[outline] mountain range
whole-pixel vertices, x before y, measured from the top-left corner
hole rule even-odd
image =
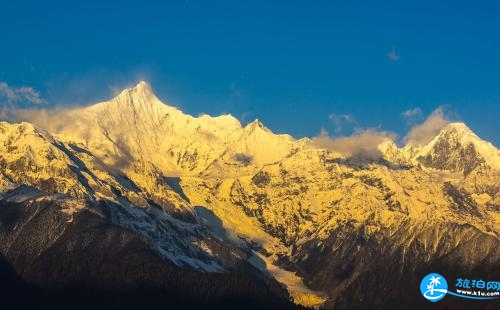
[[[500,151],[490,143],[482,140],[463,123],[448,123],[428,144],[399,146],[388,138],[379,144],[377,157],[352,156],[319,147],[309,138],[295,139],[290,135],[274,133],[258,120],[244,126],[231,115],[193,117],[160,101],[146,82],[140,82],[134,87],[126,89],[111,100],[84,107],[32,112],[25,122],[0,122],[0,271],[5,275],[2,290],[12,292],[5,304],[14,307],[61,306],[78,299],[87,308],[88,296],[99,296],[102,304],[121,307],[150,304],[159,305],[238,307],[243,308],[410,309],[428,308],[431,304],[421,296],[418,288],[421,279],[430,272],[438,272],[449,279],[469,277],[500,280]],[[472,301],[450,297],[439,302],[440,309],[498,308],[498,302]]]

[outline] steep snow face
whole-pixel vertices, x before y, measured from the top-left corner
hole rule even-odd
[[[60,138],[69,141],[78,141],[93,150],[96,155],[109,165],[114,166],[122,170],[132,169],[138,165],[142,167],[149,165],[167,175],[194,174],[204,169],[224,152],[224,145],[232,136],[236,136],[241,129],[241,125],[237,119],[229,115],[214,117],[206,116],[194,117],[185,114],[176,108],[164,104],[153,93],[150,86],[144,82],[140,82],[135,87],[124,90],[116,97],[109,101],[99,103],[89,107],[62,112],[55,117],[69,119],[59,129],[57,133]]]
[[[142,171],[135,170],[140,175],[139,182],[135,182],[114,167],[109,167],[83,145],[63,142],[44,131],[28,123],[12,124],[1,122],[0,128],[0,183],[6,191],[20,185],[29,185],[45,192],[66,194],[79,199],[87,199],[92,201],[109,200],[114,202],[127,201],[138,207],[146,208],[151,205],[155,205],[174,215],[193,220],[192,211],[185,200],[170,188],[168,184],[146,170]]]
[[[191,261],[198,251],[182,252],[192,242],[209,254],[216,249],[208,245],[222,241],[230,247],[229,256],[235,252],[249,253],[250,262],[287,285],[293,298],[309,305],[317,305],[324,300],[323,290],[333,299],[348,293],[350,285],[363,287],[362,276],[376,270],[363,263],[367,253],[380,260],[380,267],[400,254],[404,261],[400,273],[406,268],[411,271],[454,251],[459,244],[467,255],[477,255],[470,245],[487,238],[492,246],[469,260],[478,262],[495,255],[500,234],[500,176],[493,170],[498,167],[498,150],[492,145],[480,139],[463,124],[450,124],[429,144],[421,148],[399,147],[388,139],[377,147],[384,158],[379,161],[358,162],[327,150],[306,148],[307,140],[295,141],[291,136],[274,134],[257,120],[244,127],[231,115],[193,117],[162,103],[144,82],[110,100],[85,108],[62,112],[54,117],[67,120],[54,132],[48,133],[29,124],[0,124],[0,187],[10,188],[23,184],[51,193],[63,193],[78,199],[89,199],[117,225],[138,232],[155,243],[165,257],[181,265],[211,271],[227,270],[227,264]],[[463,238],[450,238],[454,229],[464,230]],[[29,191],[17,197],[34,199]],[[172,217],[178,213],[186,215],[180,221]],[[474,240],[467,238],[466,232],[473,232]]]
[[[283,275],[287,272],[273,271],[274,266],[285,266],[288,271],[297,271],[316,292],[301,300],[311,306],[321,299],[321,292],[328,292],[330,298],[340,300],[368,280],[361,280],[369,274],[382,274],[386,271],[397,277],[404,277],[403,272],[410,274],[416,269],[429,265],[439,258],[454,252],[469,253],[460,261],[485,260],[493,261],[498,253],[495,249],[500,233],[498,206],[500,205],[499,177],[481,177],[484,182],[480,187],[477,179],[454,178],[454,174],[442,173],[410,165],[406,166],[371,163],[361,167],[326,151],[308,149],[295,153],[276,163],[266,165],[255,174],[216,178],[182,178],[181,185],[187,197],[196,205],[202,205],[213,211],[229,234],[249,243],[256,252],[265,255],[269,272]],[[287,285],[293,297],[300,301],[305,291],[296,281],[275,277]],[[472,242],[466,231],[453,238],[455,227],[470,227]],[[479,244],[483,237],[491,241],[477,252],[471,245]],[[393,270],[390,263],[396,261],[402,264]],[[386,147],[398,152],[394,145]]]
[[[447,170],[461,172],[465,175],[467,175],[476,168],[483,165],[487,165],[495,170],[500,170],[500,152],[490,143],[482,140],[475,134],[463,123],[450,123],[428,144],[417,151],[414,157],[417,161],[425,166],[442,170]]]
[[[295,141],[290,135],[277,135],[273,133],[259,121],[255,120],[240,131],[236,138],[227,142],[224,153],[208,167],[202,174],[205,177],[220,177],[224,178],[251,175],[255,173],[264,166],[276,163],[284,159],[293,152],[301,148],[300,144]]]
[[[244,128],[242,134],[236,141],[232,142],[228,148],[229,152],[234,156],[238,154],[245,154],[251,157],[251,163],[260,166],[278,162],[291,152],[294,141],[292,137],[288,135],[275,135],[259,121],[255,120]]]
[[[71,168],[76,166],[66,154],[64,146],[59,144],[47,133],[37,129],[29,123],[11,124],[3,122],[0,125],[0,158],[2,168],[0,173],[0,177],[4,183],[14,185],[32,185],[38,188],[44,188],[50,191],[57,192],[71,192],[72,195],[79,196],[86,192],[85,188],[81,182],[78,182],[78,176]]]
[[[56,136],[63,141],[82,144],[107,165],[125,173],[135,182],[146,185],[140,174],[148,173],[160,176],[165,175],[170,177],[202,174],[207,177],[224,177],[253,174],[264,165],[278,162],[301,147],[290,135],[275,135],[257,120],[243,128],[238,120],[230,115],[224,115],[216,117],[205,115],[193,117],[161,102],[154,94],[150,86],[143,81],[134,87],[126,89],[110,101],[103,102],[84,108],[61,112],[54,117],[67,120],[58,129]]]
[[[395,164],[403,165],[407,165],[411,163],[411,157],[406,153],[404,149],[398,148],[394,141],[387,139],[378,146],[378,150],[381,152],[383,159]]]

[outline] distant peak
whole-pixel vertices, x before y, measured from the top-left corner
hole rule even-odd
[[[150,84],[145,81],[140,81],[131,89],[142,92],[149,93],[153,94],[153,90]]]
[[[126,88],[122,91],[113,99],[114,101],[132,103],[143,103],[147,102],[152,103],[158,100],[153,91],[151,86],[145,81],[139,81],[136,85],[132,87]]]
[[[250,123],[249,123],[244,127],[244,131],[249,135],[260,134],[264,134],[268,135],[269,134],[273,135],[274,133],[268,128],[260,121],[260,120],[256,119],[255,120]]]
[[[443,128],[438,136],[439,137],[447,137],[452,136],[456,137],[461,141],[465,143],[467,143],[472,139],[480,139],[477,136],[465,123],[461,122],[453,122],[448,124]]]
[[[435,168],[442,170],[460,171],[464,173],[464,177],[468,174],[482,163],[485,162],[494,169],[500,170],[500,152],[490,143],[483,140],[478,136],[465,124],[461,122],[454,122],[446,125],[434,139],[427,145],[422,148],[414,157],[419,162],[428,167]]]
[[[146,87],[150,87],[150,86],[146,81],[140,80],[142,81],[139,81],[135,87],[137,88]]]
[[[258,119],[256,119],[247,125],[250,127],[259,127],[263,129],[265,129],[266,128],[262,122]]]
[[[144,81],[140,81],[133,87],[127,88],[123,91],[133,92],[144,93],[148,93],[153,94],[153,91],[151,85]]]
[[[464,123],[462,122],[454,122],[447,124],[444,128],[444,130],[449,130],[462,131],[471,132],[470,128]]]

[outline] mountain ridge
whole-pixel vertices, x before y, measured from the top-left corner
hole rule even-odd
[[[494,273],[500,260],[500,176],[496,167],[498,149],[477,137],[465,124],[449,124],[428,144],[419,148],[399,147],[390,138],[379,145],[380,159],[350,158],[326,149],[310,147],[306,140],[275,134],[257,120],[243,127],[238,120],[230,115],[193,117],[162,103],[146,83],[140,82],[137,86],[123,91],[114,99],[83,108],[56,113],[52,119],[64,121],[55,130],[43,129],[43,125],[0,123],[0,185],[4,194],[0,195],[0,203],[28,209],[42,200],[53,203],[54,214],[74,216],[89,211],[120,229],[125,229],[145,239],[163,259],[178,267],[210,273],[250,272],[259,278],[275,280],[285,286],[293,302],[312,307],[362,308],[361,298],[366,298],[375,304],[383,305],[384,299],[373,293],[364,293],[355,287],[376,287],[375,279],[366,275],[373,273],[390,274],[395,278],[415,277],[415,273],[436,266],[466,274],[475,268]],[[410,308],[421,304],[412,298],[404,302],[405,292],[402,288],[392,294]],[[0,236],[12,243],[9,231],[0,229]],[[60,197],[71,197],[71,207],[65,207]],[[394,281],[382,282],[388,291]],[[366,262],[367,256],[373,258],[373,265]]]

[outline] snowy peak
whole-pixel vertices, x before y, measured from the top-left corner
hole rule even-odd
[[[143,81],[140,81],[136,86],[129,88],[124,89],[118,96],[113,99],[119,101],[126,101],[139,102],[141,101],[146,102],[150,102],[154,99],[157,99],[150,85]]]
[[[473,133],[472,132],[471,130],[465,123],[461,122],[453,122],[446,125],[443,130],[453,130],[459,132]]]
[[[459,122],[453,122],[455,123],[450,123],[444,127],[441,131],[438,136],[444,137],[448,137],[456,139],[462,144],[466,144],[475,140],[481,140],[465,123]]]
[[[202,128],[205,131],[237,130],[241,129],[241,125],[239,121],[231,115],[212,116],[203,114],[198,117],[194,117],[183,112],[177,108],[164,103],[155,94],[151,86],[144,81],[140,81],[136,86],[124,89],[115,97],[108,101],[96,104],[86,109],[94,113],[98,113],[97,117],[102,119],[107,122],[117,117],[126,123],[132,122],[133,124],[145,127],[152,126],[155,131],[166,128],[159,127],[175,127],[184,132]]]
[[[253,159],[253,163],[259,166],[276,162],[282,159],[290,153],[294,142],[293,138],[288,135],[283,135],[275,134],[256,119],[256,120],[246,126],[243,130],[240,138],[228,148],[235,153],[242,153],[250,155]]]
[[[125,116],[131,113],[136,117],[139,116],[153,116],[157,114],[155,118],[162,114],[168,113],[168,111],[174,110],[178,113],[181,113],[177,109],[169,106],[160,101],[153,91],[150,85],[143,81],[141,81],[135,87],[127,88],[122,91],[115,97],[109,101],[100,103],[88,108],[92,109],[101,110],[110,110],[113,112],[117,112]]]
[[[481,139],[464,123],[457,122],[451,123],[444,127],[436,137],[428,144],[416,152],[415,160],[425,166],[442,170],[448,170],[456,172],[462,172],[465,176],[478,167],[486,165],[496,170],[500,170],[500,152],[490,143]]]
[[[393,163],[402,165],[410,163],[409,156],[405,153],[404,149],[400,149],[392,139],[387,139],[380,143],[377,148],[382,156],[382,158],[388,161]]]
[[[269,132],[271,132],[260,120],[256,119],[254,121],[248,124],[248,125],[244,128],[250,132],[252,132],[256,130],[263,130]]]
[[[152,88],[149,84],[141,80],[136,86],[130,88],[126,88],[110,101],[117,104],[128,106],[134,106],[135,108],[152,109],[158,113],[162,113],[168,110],[176,110],[179,114],[181,111],[174,107],[168,105],[164,103],[157,97]]]
[[[139,81],[137,85],[133,88],[145,88],[150,90],[151,88],[151,87],[147,82],[143,81]]]

